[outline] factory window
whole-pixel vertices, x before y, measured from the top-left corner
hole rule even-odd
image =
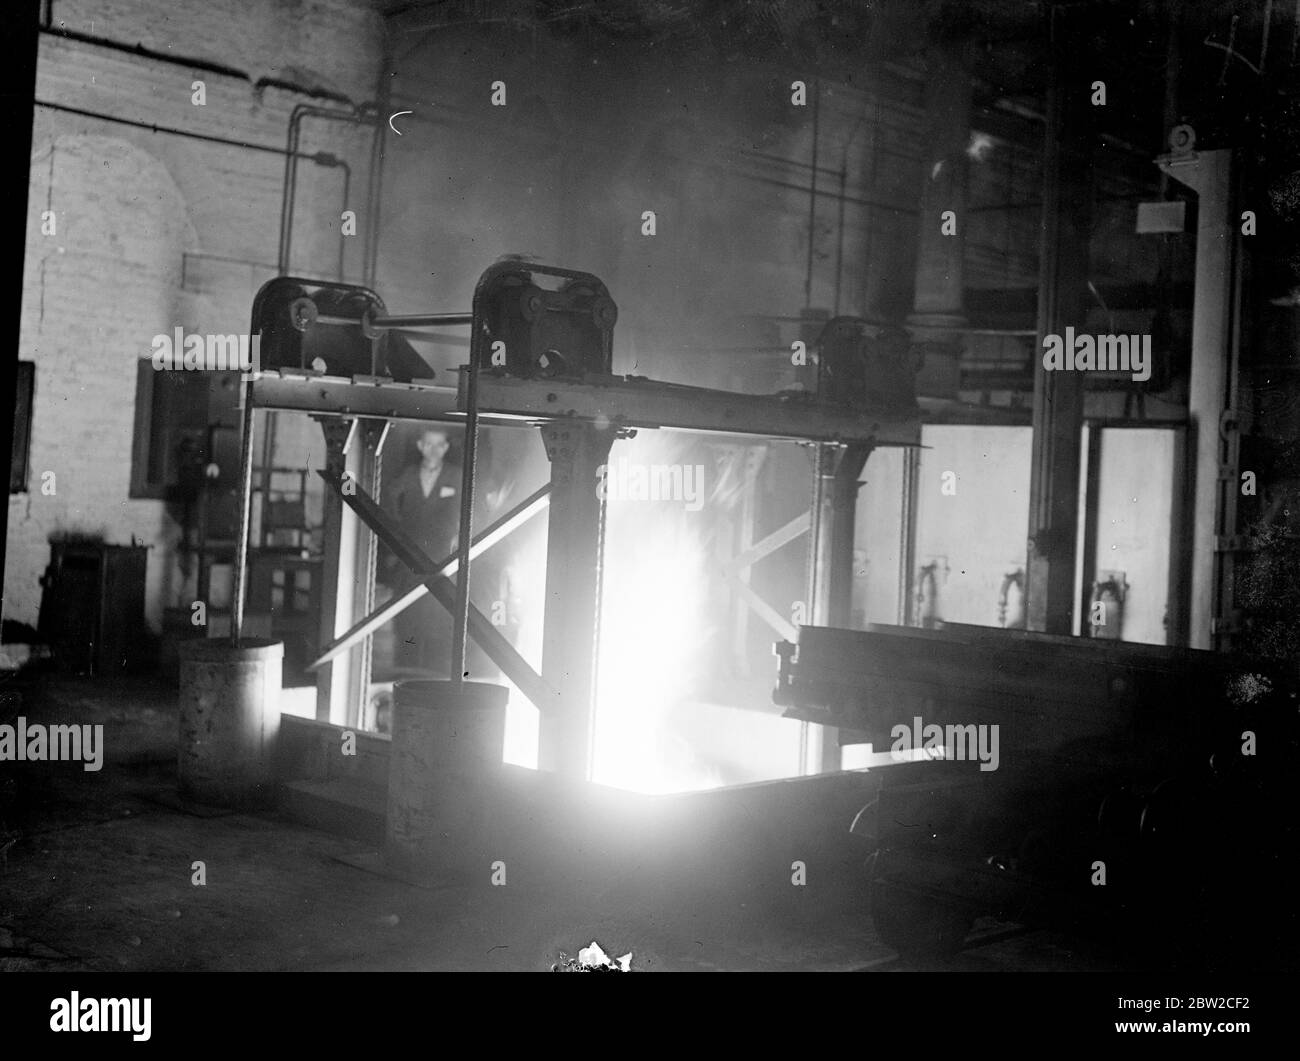
[[[1095,638],[1152,644],[1181,644],[1185,636],[1184,595],[1179,593],[1186,559],[1179,512],[1184,493],[1186,431],[1180,427],[1091,426],[1084,427],[1082,481],[1079,521],[1074,633]]]
[[[1009,426],[925,425],[915,494],[917,515],[911,593],[912,623],[927,628],[941,621],[991,626],[1024,627],[1022,608],[1031,469],[1032,428]]]

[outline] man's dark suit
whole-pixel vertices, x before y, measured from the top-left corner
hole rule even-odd
[[[409,464],[393,481],[383,483],[382,506],[433,560],[441,560],[452,552],[458,531],[460,511],[461,468],[445,463],[427,496],[422,488],[419,463]],[[450,615],[431,597],[425,596],[403,611],[395,620],[395,663],[399,666],[432,671],[437,678],[449,678],[451,627]],[[393,559],[386,566],[385,578],[397,593],[412,584],[415,578],[405,565]]]

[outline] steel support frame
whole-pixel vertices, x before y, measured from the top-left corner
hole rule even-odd
[[[846,477],[842,483],[831,474],[832,527],[848,517],[847,528],[834,533],[837,572],[852,569],[852,496],[856,498],[856,474],[848,452],[868,453],[876,446],[919,446],[920,424],[917,414],[879,408],[862,412],[816,407],[771,396],[750,396],[630,379],[604,379],[582,382],[518,379],[485,374],[479,379],[478,406],[482,423],[540,427],[551,464],[551,474],[542,675],[538,675],[477,609],[469,608],[469,634],[540,711],[539,767],[583,779],[590,778],[594,748],[596,673],[605,507],[597,492],[598,472],[621,430],[634,426],[822,443],[838,455],[833,465]],[[462,370],[460,390],[424,382],[403,384],[376,377],[337,378],[284,370],[259,374],[249,385],[250,398],[261,407],[306,412],[336,426],[327,429],[332,459],[322,476],[338,501],[326,505],[326,539],[339,545],[349,526],[355,539],[359,520],[416,570],[435,599],[454,613],[456,585],[438,572],[447,565],[421,553],[358,485],[345,494],[341,489],[353,424],[359,417],[461,422],[467,407],[466,373]],[[333,618],[321,643],[331,645],[364,635],[378,612],[356,621],[355,608],[343,621],[339,578],[354,572],[344,561],[349,552],[337,547],[327,551],[323,603]],[[760,599],[739,575],[747,566],[811,526],[807,513],[731,561],[733,585],[750,606],[788,640],[798,636],[794,628]],[[349,675],[340,673],[355,650],[339,652],[319,669],[318,709],[341,700]],[[837,592],[850,591],[849,581],[836,578]]]
[[[341,503],[393,551],[395,556],[421,577],[434,599],[450,612],[455,612],[457,605],[457,585],[438,572],[442,564],[427,554],[361,487],[351,486],[345,490],[342,480],[323,470],[320,475]],[[554,709],[555,693],[531,667],[482,612],[471,604],[468,609],[468,626],[470,634],[508,678],[545,714]]]
[[[428,588],[422,581],[371,611],[344,634],[336,638],[324,647],[319,656],[305,669],[315,671],[343,652],[353,647],[428,593]],[[471,546],[471,557],[476,558],[535,516],[548,505],[550,488],[548,484],[535,492],[509,512],[474,537]],[[459,554],[454,553],[437,562],[434,573],[449,578],[457,573],[459,566]]]

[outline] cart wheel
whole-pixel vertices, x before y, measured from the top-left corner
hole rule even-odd
[[[871,887],[871,904],[874,927],[882,941],[897,950],[904,959],[910,961],[928,961],[951,958],[959,951],[973,922],[972,916],[959,907],[910,892],[884,881],[875,881]]]

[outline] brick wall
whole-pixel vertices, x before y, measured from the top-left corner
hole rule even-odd
[[[183,602],[188,591],[177,569],[175,548],[181,528],[163,502],[129,499],[137,359],[149,356],[152,336],[179,326],[194,332],[246,332],[253,294],[275,272],[284,163],[282,154],[198,139],[202,136],[282,149],[291,110],[301,102],[331,105],[324,92],[361,101],[372,96],[381,62],[383,26],[373,8],[362,0],[308,0],[253,4],[228,0],[55,0],[40,43],[19,357],[36,362],[29,493],[11,496],[3,616],[35,625],[50,534],[81,531],[123,544],[133,537],[150,545],[147,620],[157,630],[163,608]],[[295,218],[293,265],[324,262],[337,268],[343,172],[302,162]],[[308,120],[301,149],[333,152],[353,166],[352,197],[361,213],[369,140],[365,129]],[[309,453],[312,426],[301,417],[283,427],[286,446]],[[191,102],[194,80],[205,82],[206,105]],[[42,212],[55,212],[56,233],[42,233]],[[54,472],[54,493],[41,492],[44,472]],[[361,254],[355,248],[348,268],[360,268]]]

